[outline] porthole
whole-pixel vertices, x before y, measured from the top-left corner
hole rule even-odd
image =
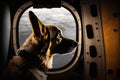
[[[62,2],[62,7],[60,8],[53,8],[49,9],[45,8],[35,9],[32,8],[32,1],[30,1],[26,3],[21,6],[17,11],[14,18],[13,23],[13,42],[15,53],[21,44],[22,46],[22,44],[29,35],[31,32],[31,30],[27,15],[28,11],[31,10],[38,16],[43,23],[48,23],[58,25],[63,31],[64,36],[68,37],[69,38],[73,39],[79,42],[79,44],[78,48],[71,53],[69,54],[61,55],[56,55],[58,56],[54,57],[53,64],[53,69],[48,70],[46,73],[50,74],[54,74],[63,72],[70,69],[71,68],[75,65],[80,55],[82,38],[81,33],[82,33],[81,28],[81,23],[79,15],[77,12],[77,10],[69,4],[63,1]],[[56,60],[59,58],[60,59],[65,59],[65,60],[60,62],[60,60]],[[62,64],[57,64],[57,63],[61,63]],[[49,14],[48,12],[49,10]]]

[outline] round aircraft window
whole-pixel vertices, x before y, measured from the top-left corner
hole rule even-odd
[[[53,59],[53,68],[48,71],[48,73],[59,73],[67,70],[74,66],[77,61],[80,55],[81,47],[81,25],[79,16],[76,10],[70,5],[64,2],[62,2],[62,6],[64,7],[58,8],[53,8],[47,9],[49,8],[44,8],[34,9],[32,6],[31,2],[28,2],[26,7],[26,5],[21,6],[16,13],[15,18],[13,22],[13,41],[15,52],[21,46],[30,35],[32,33],[32,29],[30,23],[28,15],[29,10],[30,11],[34,12],[34,13],[39,19],[43,24],[51,24],[57,26],[59,26],[62,31],[64,36],[70,39],[77,41],[80,45],[75,49],[72,52],[64,54],[56,54]],[[65,68],[66,66],[66,70]],[[53,71],[55,72],[52,72]]]

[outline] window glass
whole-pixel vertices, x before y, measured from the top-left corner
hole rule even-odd
[[[59,8],[53,8],[49,9],[45,8],[38,9],[34,9],[31,7],[25,11],[21,16],[19,23],[19,41],[20,47],[26,39],[31,33],[31,27],[28,16],[28,13],[30,10],[34,12],[36,16],[40,19],[43,24],[51,24],[59,26],[62,30],[63,31],[63,35],[68,38],[75,40],[76,40],[76,25],[75,20],[73,16],[70,12],[70,11],[63,7]],[[60,54],[55,55],[54,59],[53,60],[53,68],[59,68],[64,66],[69,63],[72,59],[74,55],[75,51],[72,52],[68,54],[58,55]]]

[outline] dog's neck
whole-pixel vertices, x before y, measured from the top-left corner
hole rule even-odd
[[[42,63],[42,62],[39,58],[39,57],[32,55],[28,52],[26,50],[22,50],[18,49],[17,51],[17,55],[22,57],[22,59],[23,57],[26,63],[27,61],[28,66],[27,64],[28,68],[34,68],[35,67],[41,71],[46,71],[47,69],[47,67],[43,64]]]
[[[50,43],[48,48],[46,52],[45,54],[44,52],[44,55],[40,53],[41,51],[40,49],[39,52],[36,48],[37,44],[36,46],[37,42],[33,39],[35,38],[32,38],[32,35],[30,35],[23,45],[20,47],[20,50],[25,50],[31,54],[31,55],[35,55],[40,58],[40,59],[45,66],[49,68],[52,68],[53,56],[55,55],[51,54],[50,53],[50,48],[49,47],[51,46]]]

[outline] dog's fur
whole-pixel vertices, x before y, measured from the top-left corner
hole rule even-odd
[[[37,68],[42,66],[39,66],[39,64],[33,62],[40,59],[40,65],[43,65],[49,69],[52,68],[52,60],[55,53],[63,54],[66,53],[71,52],[78,44],[78,43],[70,39],[64,37],[60,28],[56,26],[46,24],[42,24],[42,23],[32,11],[29,11],[29,18],[32,28],[32,32],[31,34],[24,43],[19,49],[19,50],[23,50],[30,54],[28,56],[31,55],[30,57],[35,57],[33,58],[26,58],[28,57],[26,55],[25,57],[18,54],[17,56],[13,56],[13,57],[9,62],[6,70],[7,74],[6,76],[6,80],[39,80],[43,78],[40,78],[42,73],[40,73],[40,69]],[[35,58],[40,58],[35,60],[34,60]],[[32,60],[34,61],[29,61]]]

